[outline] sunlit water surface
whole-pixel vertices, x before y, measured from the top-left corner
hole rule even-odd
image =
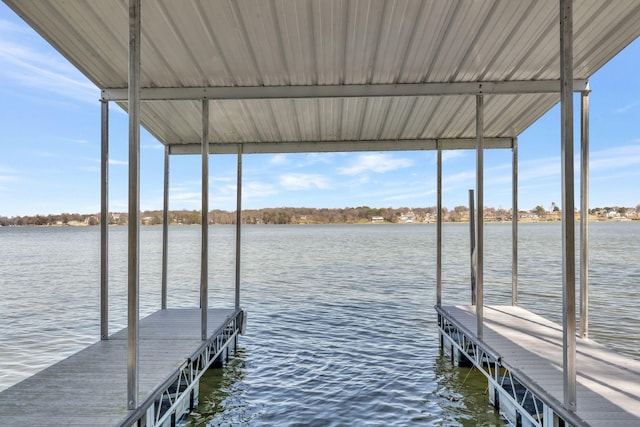
[[[242,235],[242,307],[249,313],[247,335],[241,337],[237,354],[224,368],[209,371],[201,384],[199,407],[186,421],[189,426],[246,425],[362,425],[497,426],[503,423],[487,402],[486,381],[475,371],[452,367],[450,360],[439,353],[434,306],[435,302],[435,225],[406,225],[245,226]],[[0,228],[0,391],[95,341],[99,334],[99,228],[9,228]],[[592,223],[590,229],[590,337],[634,357],[640,357],[639,285],[640,281],[640,223]],[[519,304],[557,322],[561,321],[562,282],[560,224],[521,224],[519,232]],[[200,227],[170,227],[169,307],[195,307],[199,302]],[[443,228],[443,304],[465,304],[470,301],[468,225],[446,223]],[[485,304],[511,304],[511,225],[487,224],[485,230]],[[234,296],[235,228],[223,226],[210,227],[210,307],[233,307]],[[141,235],[140,312],[144,317],[160,307],[161,227],[143,227]],[[110,228],[110,330],[114,332],[126,325],[126,228]]]

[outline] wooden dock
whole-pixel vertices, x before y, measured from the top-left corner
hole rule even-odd
[[[439,314],[469,340],[480,346],[498,362],[497,379],[504,368],[509,369],[519,381],[552,408],[561,410],[563,399],[563,340],[562,327],[544,318],[517,306],[484,306],[484,341],[477,343],[475,306],[444,306],[436,308]],[[591,340],[577,338],[577,409],[573,425],[586,425],[594,427],[640,426],[640,361],[617,353]]]
[[[104,426],[131,425],[141,418],[148,426],[151,417],[155,422],[166,416],[166,409],[160,410],[166,400],[177,401],[175,382],[188,366],[193,377],[183,379],[180,387],[185,388],[186,383],[194,380],[192,363],[202,375],[211,362],[233,343],[240,327],[242,312],[238,310],[208,309],[208,328],[211,338],[207,341],[200,340],[200,309],[164,309],[141,320],[139,356],[140,365],[139,382],[140,389],[139,408],[134,411],[127,411],[127,332],[126,328],[110,336],[109,340],[100,341],[9,388],[0,393],[0,426]]]

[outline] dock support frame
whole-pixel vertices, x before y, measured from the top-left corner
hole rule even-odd
[[[537,427],[544,427],[550,425],[547,420],[552,420],[554,416],[564,421],[565,425],[584,426],[584,422],[558,402],[547,392],[531,381],[515,367],[510,365],[501,357],[490,349],[469,330],[457,323],[447,313],[446,308],[436,306],[440,339],[442,349],[457,352],[459,356],[471,362],[488,380],[489,388],[500,392],[499,410],[507,419],[514,418],[519,414],[522,419],[526,419],[529,425]],[[505,401],[512,406],[504,405]],[[451,354],[451,358],[455,358],[455,354]],[[488,398],[492,399],[490,391]],[[510,422],[516,423],[515,419]]]
[[[200,377],[224,354],[233,349],[238,335],[241,331],[244,315],[241,310],[237,310],[228,318],[226,323],[213,333],[202,346],[177,369],[164,383],[160,384],[150,393],[145,401],[118,424],[118,427],[138,427],[140,421],[144,420],[146,427],[164,426],[170,420],[179,420],[180,416],[187,413],[198,400],[194,397],[197,393]]]
[[[127,406],[131,411],[137,407],[139,387],[139,266],[139,234],[140,230],[139,217],[140,165],[140,110],[141,34],[141,21],[140,0],[130,0],[129,5],[129,98],[128,102],[129,124],[129,153],[128,244],[128,351],[127,364],[128,368],[127,395]]]

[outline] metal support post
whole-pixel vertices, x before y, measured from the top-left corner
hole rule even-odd
[[[235,308],[240,309],[240,281],[241,273],[240,269],[241,263],[241,239],[242,217],[242,157],[243,145],[238,143],[237,166],[237,198],[236,221],[236,248],[235,271]]]
[[[476,276],[475,253],[476,246],[475,241],[475,236],[476,232],[475,227],[475,218],[474,195],[474,190],[470,188],[469,193],[469,215],[470,237],[470,250],[471,282],[471,305],[476,305]]]
[[[513,138],[512,155],[512,305],[514,306],[518,305],[518,143],[517,138]]]
[[[101,102],[101,213],[100,217],[101,231],[101,288],[100,305],[101,309],[100,322],[101,340],[108,340],[108,334],[108,246],[109,206],[108,202],[109,194],[109,104],[107,100],[102,99]]]
[[[484,123],[484,104],[483,95],[476,95],[476,183],[477,199],[476,256],[476,305],[477,327],[477,336],[479,340],[483,340],[483,240],[483,233],[484,229],[483,214],[484,207],[483,198],[483,173],[484,163],[483,159],[484,149],[484,135],[483,131]]]
[[[201,226],[201,271],[200,296],[201,318],[201,339],[205,341],[208,337],[207,329],[208,291],[208,197],[209,187],[208,183],[209,179],[209,152],[208,141],[209,119],[209,100],[202,100],[202,134],[201,138],[202,152],[202,193]]]
[[[139,157],[140,151],[140,81],[141,59],[140,51],[141,43],[141,33],[140,0],[129,0],[129,65],[128,88],[129,98],[128,102],[129,122],[129,170],[128,243],[128,353],[127,361],[128,371],[127,391],[128,401],[127,406],[129,410],[136,409],[138,401],[139,383],[139,319],[139,213],[140,161]]]
[[[162,261],[161,308],[165,309],[167,308],[168,274],[168,235],[169,213],[169,179],[170,167],[169,146],[166,144],[164,155],[164,180],[163,203],[163,220]]]
[[[581,244],[580,261],[580,336],[585,339],[588,338],[589,308],[589,276],[588,272],[589,260],[588,239],[589,221],[589,91],[583,91],[581,94],[581,179],[580,240]]]
[[[560,44],[561,88],[561,160],[562,192],[562,244],[563,266],[563,365],[564,407],[570,411],[575,411],[577,406],[576,399],[576,312],[575,289],[575,241],[573,148],[574,142],[573,127],[573,0],[560,0]]]
[[[437,239],[436,282],[437,306],[441,306],[442,300],[442,142],[437,140]]]

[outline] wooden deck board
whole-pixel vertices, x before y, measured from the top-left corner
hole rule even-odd
[[[113,334],[108,341],[100,341],[5,390],[0,393],[0,425],[5,426],[29,425],[48,426],[77,425],[114,426],[127,415],[126,401],[127,397],[127,328]],[[176,370],[201,346],[200,333],[200,309],[168,309],[159,311],[140,320],[139,359],[140,363],[139,382],[140,402]],[[210,309],[208,313],[208,332],[211,336],[233,314],[234,310]]]
[[[563,350],[562,327],[533,313],[519,307],[507,306],[484,306],[484,344],[507,364],[522,373],[552,396],[558,403],[563,401],[563,379],[562,370]],[[577,415],[592,426],[640,426],[640,361],[617,353],[594,341],[576,338],[577,354],[576,358],[577,372]],[[475,306],[448,306],[441,308],[458,324],[470,331],[475,340],[476,323]]]

